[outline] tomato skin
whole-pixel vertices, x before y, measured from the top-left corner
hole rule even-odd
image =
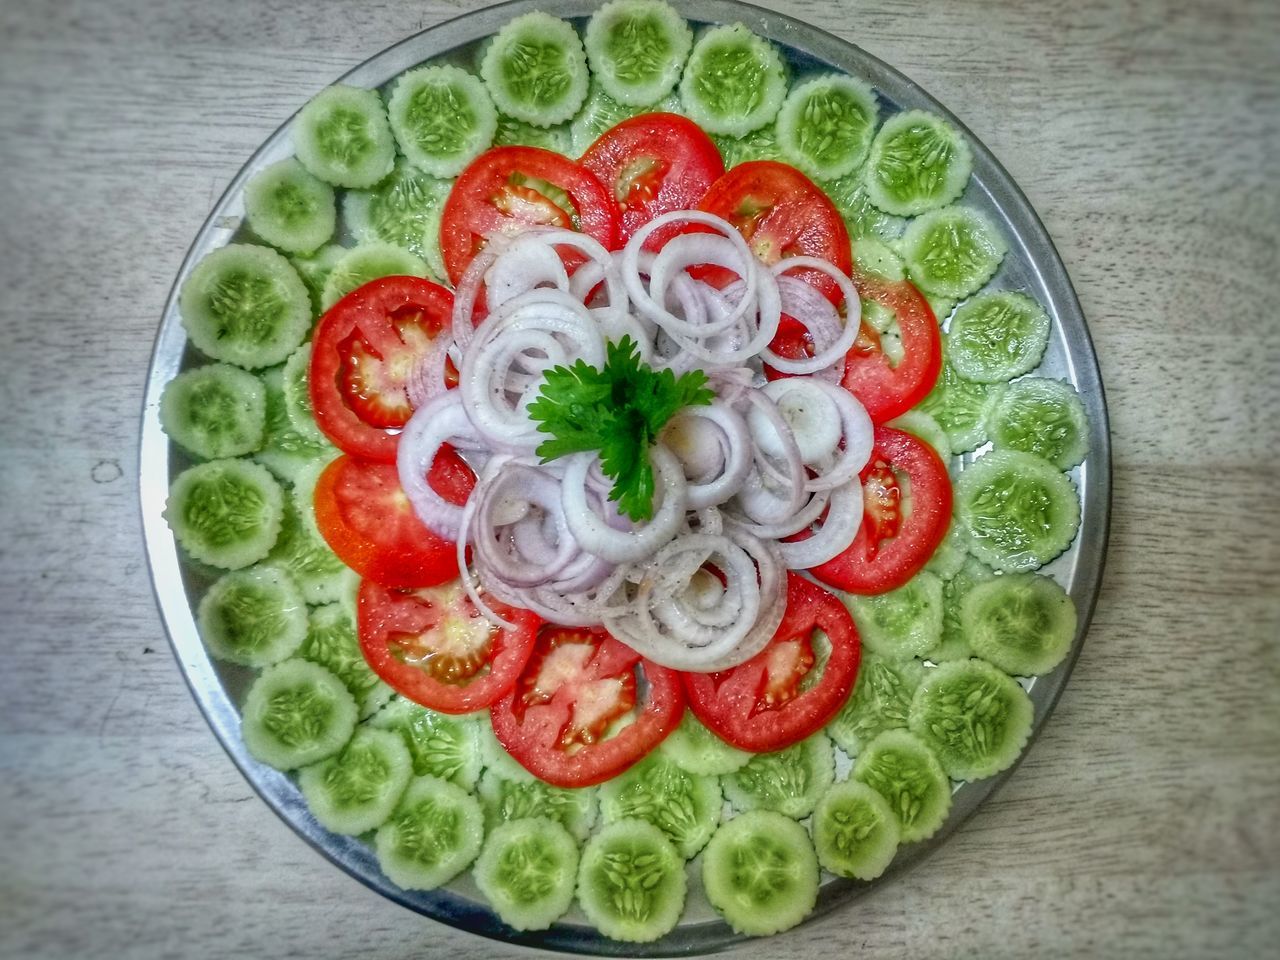
[[[788,573],[787,609],[771,644],[750,660],[729,670],[710,674],[687,673],[682,676],[690,706],[696,716],[709,729],[736,748],[756,752],[778,751],[816,733],[838,713],[853,690],[860,661],[860,638],[845,604],[827,590],[793,573]],[[809,671],[814,663],[808,640],[815,629],[821,629],[829,639],[832,649],[817,685],[797,693],[796,685],[803,674],[789,676],[790,692],[780,697],[769,667],[781,660],[787,670]],[[778,646],[799,645],[800,650],[779,655]]]
[[[490,712],[493,730],[498,740],[523,767],[546,782],[563,787],[582,787],[598,784],[624,772],[651,752],[679,724],[686,703],[679,672],[651,663],[601,629],[586,630],[548,625],[541,631],[526,670],[513,689],[493,705]],[[565,737],[575,723],[575,712],[580,696],[590,700],[594,690],[612,680],[622,696],[634,690],[635,670],[642,669],[649,688],[633,722],[608,739],[590,741],[590,737]],[[547,661],[547,652],[564,632],[572,635],[566,643],[588,643],[592,648],[579,658],[581,666],[552,691],[536,697],[528,696],[535,679],[530,674]]]
[[[485,631],[489,639],[484,648],[476,651],[484,666],[469,670],[464,682],[447,682],[431,671],[431,656],[449,656],[449,630],[465,630],[465,621],[479,619],[480,630],[490,626],[466,597],[448,597],[447,587],[429,591],[415,591],[393,588],[365,579],[358,592],[358,628],[360,644],[367,663],[380,678],[400,694],[424,706],[453,715],[485,709],[509,691],[517,681],[533,648],[539,620],[532,612],[489,601],[496,613],[515,624],[515,629],[493,627]],[[424,670],[396,656],[392,647],[406,645],[397,638],[427,639]],[[450,606],[443,609],[435,605],[438,598],[448,599]]]
[[[577,228],[610,250],[620,247],[620,213],[608,190],[586,167],[555,152],[535,147],[505,146],[492,148],[479,156],[459,175],[444,205],[440,237],[443,257],[451,282],[457,284],[488,234],[497,231],[513,235],[526,227],[540,225],[573,226],[568,213],[531,185],[516,180],[541,181],[552,185],[567,194],[577,220]]]
[[[435,586],[458,576],[455,544],[436,535],[421,523],[402,489],[395,464],[359,459],[344,454],[328,465],[317,480],[313,501],[317,526],[324,539],[344,563],[365,578],[392,587],[409,588]],[[474,485],[474,475],[451,448],[443,448],[433,465],[428,479],[434,489],[451,502],[464,503]]]
[[[716,145],[699,126],[683,116],[667,113],[648,113],[625,120],[604,132],[582,156],[579,162],[594,174],[611,192],[621,211],[621,242],[625,243],[639,228],[662,214],[696,207],[712,184],[724,174],[723,160]],[[680,231],[680,225],[674,224],[649,236],[644,248],[657,251],[671,237]]]
[[[854,594],[878,594],[902,586],[924,566],[945,537],[952,513],[952,488],[947,467],[929,445],[910,434],[883,426],[876,426],[871,460],[863,473],[864,478],[885,465],[909,477],[911,512],[897,519],[897,533],[889,539],[880,539],[875,528],[885,520],[878,510],[866,516],[852,544],[838,556],[812,569],[812,574],[825,583]]]
[[[316,328],[309,371],[309,393],[318,426],[343,452],[368,459],[394,462],[398,443],[396,428],[403,426],[412,411],[404,382],[425,349],[452,319],[452,292],[430,281],[413,277],[388,277],[371,281],[344,297],[322,316]]]

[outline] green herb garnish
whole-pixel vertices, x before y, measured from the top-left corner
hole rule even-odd
[[[675,413],[686,406],[710,404],[714,396],[703,370],[690,371],[677,378],[671,370],[656,371],[641,362],[638,344],[625,335],[619,344],[608,343],[604,369],[598,369],[579,359],[571,367],[557,366],[546,372],[539,397],[527,407],[530,417],[539,423],[538,430],[553,436],[540,444],[535,452],[546,462],[571,453],[600,450],[601,469],[615,482],[608,499],[618,503],[620,511],[636,522],[652,517],[655,481],[648,455],[649,446]]]

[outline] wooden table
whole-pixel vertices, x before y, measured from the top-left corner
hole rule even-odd
[[[1115,518],[1105,586],[1084,654],[1052,721],[1012,781],[932,860],[852,908],[741,952],[742,956],[903,957],[1253,957],[1280,936],[1280,301],[1280,165],[1280,7],[1265,0],[883,3],[791,0],[774,5],[857,43],[906,72],[958,113],[1006,165],[1044,219],[1076,283],[1101,360],[1115,434]],[[185,250],[221,190],[259,143],[307,97],[379,49],[468,7],[456,2],[7,0],[0,16],[0,526],[0,955],[19,957],[291,956],[490,957],[522,954],[433,923],[380,899],[316,855],[258,800],[207,730],[172,659],[154,603],[142,550],[135,470],[142,384],[161,308]]]

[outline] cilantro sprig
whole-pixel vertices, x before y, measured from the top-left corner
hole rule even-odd
[[[599,451],[602,471],[615,482],[608,499],[618,503],[620,511],[636,522],[652,517],[655,481],[648,455],[649,447],[672,416],[686,406],[710,404],[714,397],[705,373],[697,369],[676,377],[671,370],[656,371],[641,362],[638,344],[626,335],[618,344],[608,343],[605,366],[600,370],[579,359],[569,367],[557,366],[547,371],[540,394],[528,408],[529,417],[539,422],[538,431],[552,435],[535,450],[544,463],[574,452]]]

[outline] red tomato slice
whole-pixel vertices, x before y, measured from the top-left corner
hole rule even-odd
[[[370,459],[394,461],[399,432],[414,411],[405,384],[433,340],[451,320],[452,294],[440,285],[415,277],[387,277],[365,284],[338,302],[319,320],[314,337],[309,372],[309,391],[318,426],[343,452]]]
[[[852,267],[852,249],[844,221],[825,192],[793,166],[773,161],[751,161],[734,167],[712,184],[698,207],[731,222],[742,234],[757,257],[770,266],[789,256],[811,256],[824,259],[848,275]],[[839,288],[831,278],[812,270],[797,270],[789,274],[812,284],[835,304],[843,299]],[[720,268],[709,268],[708,281],[721,286],[729,273]]]
[[[543,780],[561,787],[583,787],[617,776],[648,754],[678,725],[686,703],[678,672],[649,662],[603,630],[545,626],[539,636],[535,649],[515,687],[492,707],[491,719],[495,736],[521,765]],[[642,671],[647,684],[642,704],[638,702],[637,671]],[[606,735],[611,725],[630,714],[634,720],[611,735]]]
[[[393,587],[410,588],[432,586],[448,581],[458,576],[455,544],[437,536],[421,523],[403,491],[394,464],[359,459],[346,455],[336,458],[321,474],[315,487],[314,504],[317,525],[322,536],[343,562],[363,577]],[[474,485],[474,475],[451,448],[443,448],[433,464],[428,479],[434,489],[452,503],[464,504]]]
[[[509,146],[493,148],[482,154],[459,175],[444,205],[440,238],[445,264],[452,282],[457,285],[473,257],[485,245],[485,237],[494,232],[515,234],[531,226],[555,226],[582,231],[610,250],[619,247],[619,211],[608,191],[587,168],[554,152],[535,147]],[[565,261],[572,266],[575,258],[569,257]]]
[[[458,714],[486,708],[513,688],[532,651],[538,624],[535,614],[490,601],[495,612],[516,624],[514,629],[497,627],[488,621],[467,596],[459,580],[439,586],[412,590],[385,587],[369,579],[362,582],[358,596],[359,638],[364,657],[376,674],[402,695],[422,705],[445,713]]]
[[[625,120],[606,131],[583,155],[580,162],[610,190],[621,211],[621,242],[625,243],[639,228],[662,214],[696,207],[709,188],[724,172],[723,160],[717,147],[698,125],[684,117],[668,113],[649,113]],[[678,224],[654,233],[645,244],[646,249],[657,250],[672,236],[682,230]]]
[[[778,751],[817,732],[837,714],[854,688],[860,657],[860,641],[849,611],[837,597],[803,577],[789,573],[786,614],[768,647],[751,659],[729,670],[710,674],[685,673],[682,677],[692,710],[702,723],[734,747],[755,752]],[[800,685],[816,666],[811,637],[820,629],[829,639],[831,652],[816,683],[805,691]]]
[[[952,512],[952,488],[947,467],[929,445],[908,433],[877,425],[871,461],[862,473],[866,510],[863,523],[854,541],[843,553],[810,571],[820,580],[840,589],[857,594],[877,594],[902,586],[924,566],[945,537]],[[909,490],[909,509],[902,510],[902,486]],[[905,476],[905,486],[898,477]]]

